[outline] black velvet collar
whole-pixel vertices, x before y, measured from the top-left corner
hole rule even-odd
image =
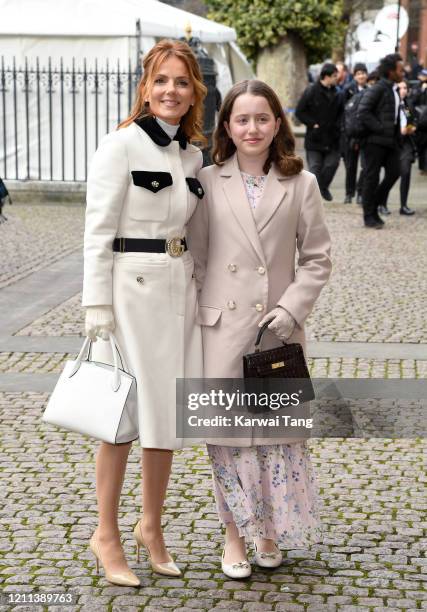
[[[153,142],[158,145],[164,147],[169,145],[172,141],[166,132],[161,127],[154,117],[150,116],[146,116],[135,120],[135,123],[146,132]],[[187,138],[180,124],[176,134],[173,140],[179,141],[179,144],[182,149],[186,149],[187,145]]]

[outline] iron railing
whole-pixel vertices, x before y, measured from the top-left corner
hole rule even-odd
[[[7,179],[21,179],[73,181],[86,181],[88,171],[88,164],[102,136],[115,128],[130,112],[140,72],[132,67],[130,60],[125,69],[118,60],[113,67],[107,59],[101,68],[97,60],[89,67],[85,58],[79,63],[72,59],[71,66],[65,67],[62,58],[56,64],[49,58],[47,65],[41,66],[38,57],[31,62],[26,58],[23,66],[17,67],[15,59],[7,66],[2,56],[0,70],[0,176]]]

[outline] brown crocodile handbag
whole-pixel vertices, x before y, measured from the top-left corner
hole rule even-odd
[[[278,391],[284,393],[299,392],[300,403],[314,399],[315,395],[301,344],[297,343],[285,344],[285,343],[275,348],[261,351],[259,347],[263,335],[271,321],[267,321],[260,329],[256,339],[254,352],[243,356],[243,363],[244,379],[252,379],[244,382],[246,391],[261,392]],[[248,407],[249,412],[255,412],[262,411]],[[282,384],[279,380],[269,381],[278,378],[285,379]]]

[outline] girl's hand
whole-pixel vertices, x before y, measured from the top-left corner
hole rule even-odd
[[[86,308],[85,329],[85,333],[92,341],[96,341],[98,336],[104,340],[108,340],[109,336],[109,332],[115,330],[115,322],[112,307],[108,305],[102,305],[100,306],[91,306]]]
[[[283,341],[287,340],[292,334],[296,326],[296,322],[293,317],[289,314],[287,310],[279,306],[277,306],[267,314],[265,316],[259,323],[259,327],[262,327],[267,321],[271,320],[271,322],[267,328],[274,332],[279,339]]]

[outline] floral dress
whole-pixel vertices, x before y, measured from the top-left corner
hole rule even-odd
[[[256,538],[271,539],[289,548],[301,548],[319,541],[321,533],[317,509],[317,493],[315,479],[306,442],[298,442],[290,444],[263,445],[250,447],[235,447],[212,445],[206,445],[212,466],[215,495],[219,517],[223,524],[235,522],[240,536],[244,536],[249,540]],[[260,202],[265,182],[266,176],[254,176],[241,172],[249,203],[253,210]]]

